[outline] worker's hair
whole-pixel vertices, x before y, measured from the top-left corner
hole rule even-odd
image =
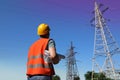
[[[44,35],[40,35],[41,38],[46,38],[48,37]]]
[[[47,35],[40,35],[41,38],[49,38],[49,34],[45,34]]]

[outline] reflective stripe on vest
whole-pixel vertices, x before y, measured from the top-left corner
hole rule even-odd
[[[34,64],[36,65],[31,64],[27,66],[29,67],[27,68],[51,68],[51,66],[47,64],[42,65],[44,64]],[[41,54],[39,54],[35,56],[30,56],[30,58],[28,58],[28,62],[33,59],[43,58],[43,55]]]
[[[48,65],[38,64],[34,64],[36,65],[28,65],[28,68],[50,68],[50,66]]]
[[[43,58],[43,55],[41,54],[36,55],[38,56],[30,56],[30,58],[28,58],[28,63],[29,61],[30,60],[32,59]]]

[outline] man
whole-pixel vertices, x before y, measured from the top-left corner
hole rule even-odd
[[[56,53],[56,49],[54,40],[49,38],[50,33],[50,29],[48,25],[43,23],[44,24],[40,24],[38,27],[38,29],[37,34],[41,37],[31,45],[28,53],[27,69],[27,71],[26,75],[28,76],[28,80],[52,80],[52,75],[56,74],[55,73],[54,69],[53,64],[58,64],[61,59],[66,57],[62,56],[64,55],[60,55]]]

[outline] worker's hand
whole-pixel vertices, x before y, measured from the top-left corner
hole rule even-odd
[[[58,55],[56,55],[55,58],[52,59],[53,64],[58,64],[60,60]]]
[[[58,64],[61,59],[65,59],[65,56],[57,53],[56,57],[53,59],[53,64]]]
[[[65,56],[61,54],[57,54],[59,58],[59,60],[64,59],[65,59]]]

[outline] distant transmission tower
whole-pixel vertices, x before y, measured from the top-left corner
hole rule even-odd
[[[67,57],[67,69],[66,80],[80,80],[80,79],[77,66],[75,56],[76,52],[74,52],[74,48],[72,43],[71,41],[71,46],[68,52]]]
[[[95,1],[95,11],[94,9],[95,16],[92,20],[91,22],[93,22],[95,27],[95,32],[94,47],[94,53],[92,61],[93,62],[92,71],[92,80],[97,80],[95,79],[94,78],[94,72],[104,73],[107,78],[110,78],[114,80],[120,80],[120,70],[119,68],[120,66],[118,66],[120,62],[120,54],[119,56],[120,50],[110,31],[108,28],[107,24],[106,26],[106,21],[102,14],[104,13],[102,12],[106,12],[104,11],[108,9],[107,7],[105,10],[101,11],[100,10],[99,8],[103,5],[98,5]],[[115,59],[116,61],[116,62],[114,61]]]

